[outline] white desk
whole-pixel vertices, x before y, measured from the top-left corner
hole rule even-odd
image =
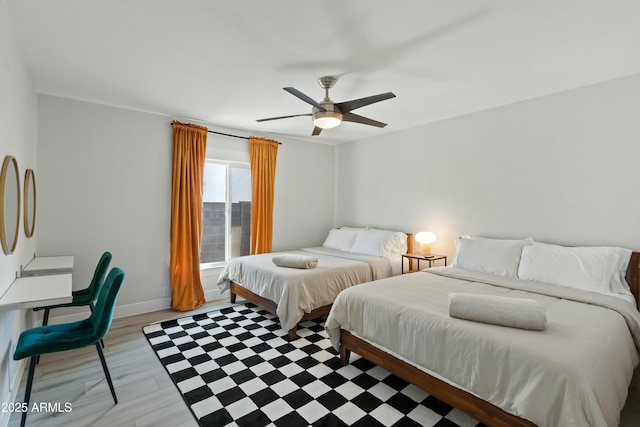
[[[4,294],[0,298],[0,311],[13,310],[68,303],[72,301],[72,275],[68,273],[66,274],[58,274],[20,277],[15,280]]]
[[[42,257],[34,257],[21,271],[21,276],[51,275],[52,274],[66,274],[72,272],[74,260],[74,256],[46,256]]]

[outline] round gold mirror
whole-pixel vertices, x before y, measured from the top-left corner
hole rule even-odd
[[[0,239],[3,250],[5,254],[11,254],[15,249],[17,243],[20,215],[20,178],[16,159],[12,156],[6,156],[4,160],[0,174]]]
[[[23,189],[24,193],[23,197],[24,201],[23,219],[25,235],[28,239],[33,236],[35,226],[36,210],[36,183],[33,169],[27,169],[25,175],[25,180]]]

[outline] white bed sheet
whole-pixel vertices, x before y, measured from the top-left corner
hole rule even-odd
[[[315,247],[279,253],[260,254],[236,258],[229,262],[218,279],[218,285],[222,293],[228,289],[230,280],[260,296],[276,302],[277,306],[276,312],[284,330],[289,330],[295,326],[305,314],[315,309],[332,303],[340,292],[349,287],[363,283],[392,276],[392,263],[387,258],[352,253],[323,247]],[[317,266],[311,269],[300,269],[275,266],[272,261],[275,255],[291,254],[315,257],[319,260]]]
[[[369,283],[342,292],[335,301],[326,323],[326,328],[334,346],[338,347],[341,328],[349,331],[384,350],[410,361],[416,366],[484,399],[508,412],[529,420],[541,426],[618,425],[620,412],[624,405],[633,372],[639,361],[640,315],[635,307],[624,300],[566,288],[444,267]],[[546,331],[530,331],[456,319],[448,317],[448,296],[449,292],[467,292],[535,299],[546,306],[548,323]]]

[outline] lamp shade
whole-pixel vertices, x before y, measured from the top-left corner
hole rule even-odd
[[[430,244],[436,241],[436,235],[432,232],[424,231],[422,232],[418,232],[415,237],[416,241],[422,244]]]
[[[314,125],[323,129],[330,129],[336,127],[341,124],[343,115],[341,113],[336,111],[318,111],[314,113]]]
[[[431,244],[436,241],[436,235],[432,232],[425,231],[423,232],[418,232],[415,237],[415,240],[420,243],[421,248],[420,252],[425,255],[431,255]]]

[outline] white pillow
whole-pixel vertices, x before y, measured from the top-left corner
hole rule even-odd
[[[337,249],[345,251],[351,251],[352,246],[354,242],[358,231],[349,229],[344,229],[331,229],[328,235],[323,244],[323,247]]]
[[[394,237],[390,240],[389,245],[389,252],[390,258],[403,254],[407,253],[408,247],[407,239],[408,237],[406,233],[400,232],[394,232]]]
[[[609,295],[619,296],[627,300],[634,301],[625,277],[631,251],[627,249],[612,247],[569,247],[535,242],[532,246],[523,248],[521,261],[518,272],[518,278],[551,284]]]
[[[618,251],[619,263],[614,270],[610,284],[610,291],[615,294],[628,295],[634,296],[631,292],[629,284],[626,280],[627,270],[632,252],[631,250],[622,248],[614,248]],[[636,305],[635,297],[630,301]]]
[[[502,276],[513,277],[517,277],[518,272],[518,268],[523,247],[533,244],[533,239],[530,238],[517,240],[497,239],[493,239],[474,236],[462,236],[456,240],[456,251],[451,266],[463,269],[482,272]]]
[[[383,257],[391,259],[401,254],[406,252],[407,245],[406,241],[407,237],[406,233],[383,230],[370,229],[368,230],[358,230],[355,240],[351,249],[351,252]]]

